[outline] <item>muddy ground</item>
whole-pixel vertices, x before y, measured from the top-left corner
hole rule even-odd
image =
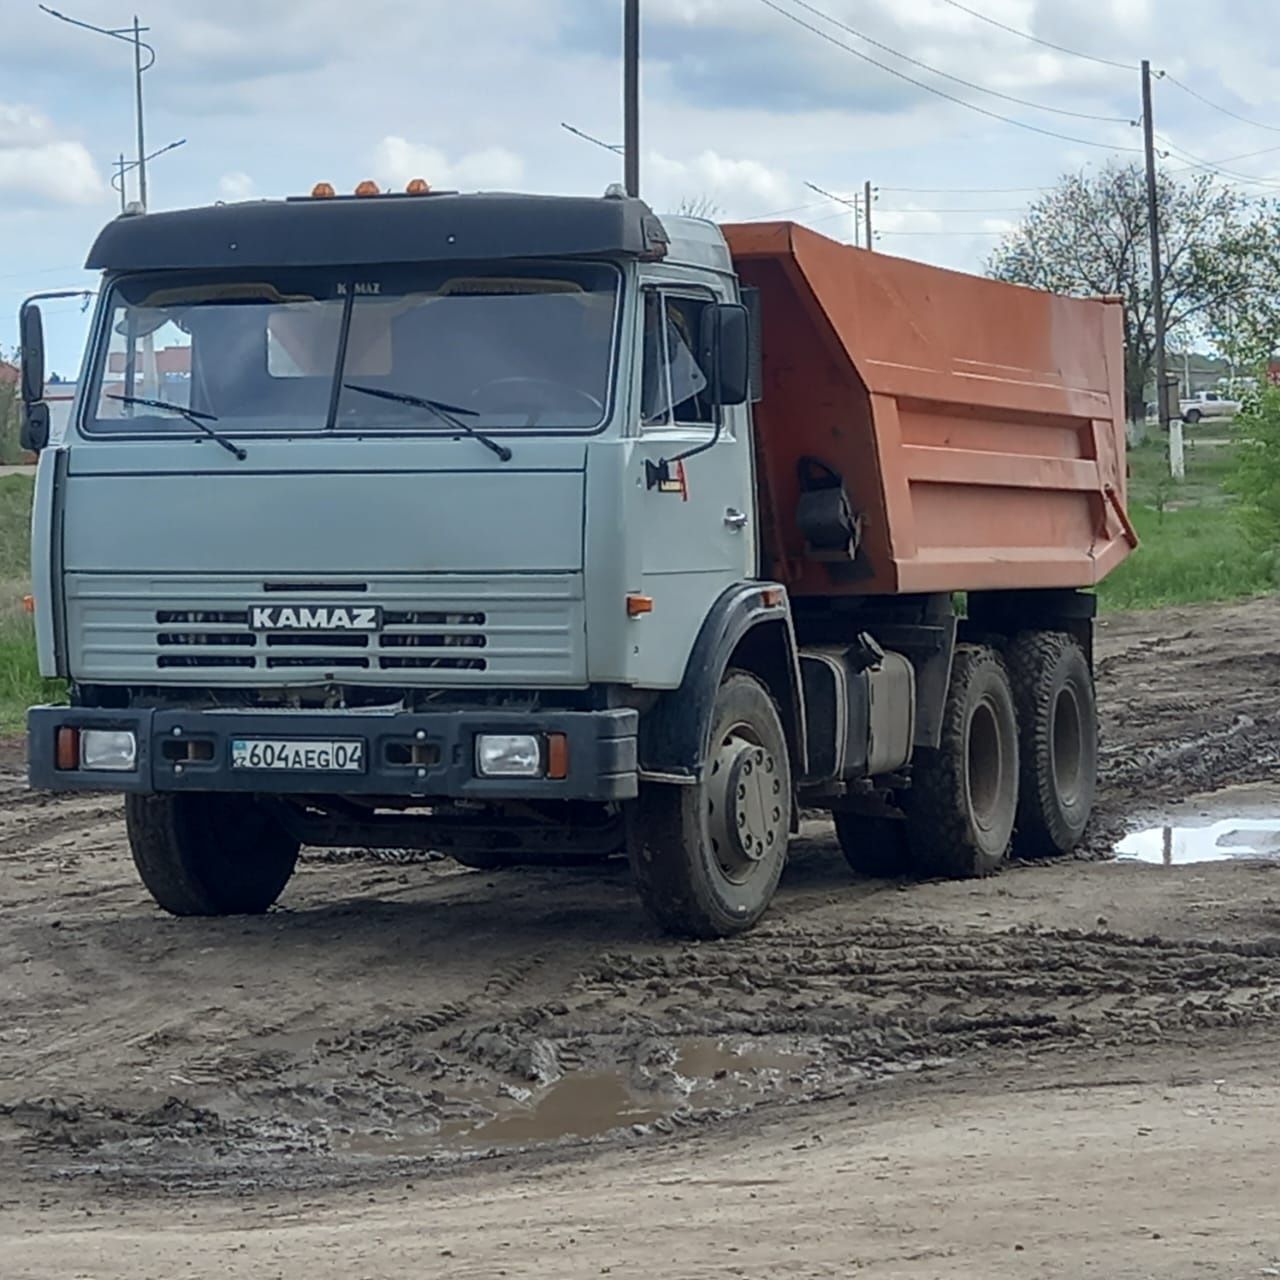
[[[26,793],[16,747],[0,761],[0,1276],[148,1279],[153,1276],[627,1276],[1280,1275],[1280,1071],[1280,861],[1244,859],[1173,868],[1097,861],[1123,831],[1151,822],[1195,823],[1204,814],[1280,814],[1280,599],[1110,618],[1100,629],[1098,673],[1105,727],[1103,804],[1081,859],[1012,868],[989,882],[906,884],[853,877],[823,823],[806,824],[774,910],[751,936],[692,946],[661,938],[639,913],[622,872],[472,872],[451,863],[311,855],[274,912],[256,920],[174,921],[153,908],[134,876],[114,799],[55,800]]]

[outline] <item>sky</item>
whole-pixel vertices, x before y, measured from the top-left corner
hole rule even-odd
[[[878,250],[974,271],[1043,187],[1084,166],[1141,158],[1139,59],[1156,68],[1154,119],[1166,168],[1208,161],[1250,178],[1257,197],[1280,196],[1280,30],[1271,0],[964,0],[685,0],[643,0],[642,193],[660,213],[685,200],[710,200],[723,221],[783,212],[839,239],[852,238],[852,212],[806,186],[849,197],[873,181]],[[144,76],[148,151],[185,139],[148,169],[152,210],[305,193],[321,179],[349,191],[364,177],[398,186],[419,175],[438,188],[596,194],[621,177],[621,158],[564,130],[566,122],[610,144],[621,140],[620,0],[138,0],[157,62]],[[5,0],[0,52],[0,350],[15,345],[17,307],[33,291],[95,287],[82,265],[94,235],[120,208],[110,181],[116,156],[136,154],[131,46],[57,21],[29,0]],[[72,298],[46,306],[51,369],[74,377],[88,317]],[[102,26],[124,26],[134,14],[118,0],[65,0],[64,13]]]

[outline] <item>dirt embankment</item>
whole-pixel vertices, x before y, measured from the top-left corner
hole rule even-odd
[[[805,828],[774,911],[750,937],[711,946],[671,943],[644,923],[622,873],[468,873],[451,864],[310,857],[273,914],[257,920],[176,921],[154,910],[134,877],[115,800],[29,795],[13,753],[0,760],[0,1252],[42,1276],[59,1275],[58,1231],[104,1276],[160,1274],[181,1255],[167,1222],[193,1194],[201,1231],[225,1248],[231,1224],[255,1214],[250,1255],[305,1260],[268,1274],[315,1275],[338,1213],[401,1242],[368,1263],[371,1277],[429,1258],[451,1274],[500,1274],[503,1238],[525,1257],[509,1274],[637,1274],[648,1256],[627,1234],[637,1201],[656,1196],[676,1242],[721,1241],[713,1261],[678,1274],[848,1274],[855,1261],[883,1275],[957,1273],[959,1262],[1002,1275],[1018,1243],[1087,1249],[1105,1199],[1116,1274],[1179,1274],[1206,1254],[1149,1252],[1179,1198],[1119,1177],[1114,1161],[1140,1175],[1143,1136],[1169,1178],[1191,1178],[1201,1148],[1215,1187],[1235,1186],[1276,1129],[1275,1048],[1280,1022],[1280,863],[1240,861],[1172,869],[1078,861],[1013,869],[990,882],[907,884],[855,879],[821,823]],[[1255,807],[1280,775],[1280,601],[1107,619],[1098,638],[1105,794],[1089,847],[1096,854],[1136,818],[1196,811],[1195,793],[1248,782]],[[1239,1245],[1237,1211],[1261,1215],[1240,1265],[1267,1268],[1276,1212],[1245,1192],[1223,1198],[1212,1257]],[[798,1244],[788,1223],[808,1223],[825,1195],[867,1228],[857,1245],[816,1227]],[[1004,1204],[1022,1206],[1003,1253],[973,1225],[973,1206]],[[411,1250],[412,1223],[429,1218],[454,1232],[427,1255]],[[496,1221],[536,1169],[541,1209]],[[544,1215],[554,1207],[584,1232],[608,1233],[581,1250]],[[532,1269],[533,1223],[548,1224],[546,1272]],[[1030,1205],[1062,1202],[1062,1222],[1034,1218]],[[1110,1171],[1078,1154],[1091,1143],[1113,1163]],[[943,1138],[973,1167],[948,1167]],[[901,1225],[893,1246],[871,1220]],[[1230,1129],[1241,1155],[1234,1166],[1221,1136]],[[355,1215],[371,1194],[383,1208]]]

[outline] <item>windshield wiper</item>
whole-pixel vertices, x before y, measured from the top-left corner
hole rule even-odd
[[[230,452],[240,461],[246,460],[247,452],[208,424],[218,420],[216,415],[188,408],[178,404],[157,399],[110,393],[106,397],[128,404],[138,405],[171,411],[180,415],[211,439]]]
[[[465,421],[458,415],[465,414],[475,416],[473,411],[407,393],[391,391],[344,382],[346,389],[371,396],[423,408],[434,414],[447,424],[467,435],[472,436],[504,462],[510,461],[513,455],[511,450]]]

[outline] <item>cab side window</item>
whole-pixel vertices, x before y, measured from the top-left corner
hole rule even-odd
[[[708,300],[650,290],[645,293],[643,369],[642,374],[642,425],[649,427],[673,425],[714,426],[717,413],[708,400],[709,380],[697,359],[698,336]]]

